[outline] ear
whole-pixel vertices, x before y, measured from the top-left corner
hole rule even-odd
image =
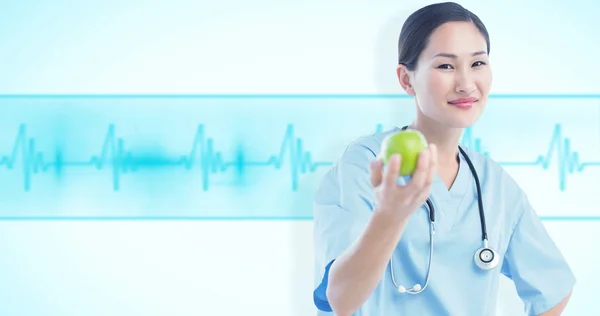
[[[405,65],[401,64],[400,63],[397,67],[397,76],[400,84],[407,94],[412,95],[410,96],[415,96],[415,93],[411,80],[410,72]]]

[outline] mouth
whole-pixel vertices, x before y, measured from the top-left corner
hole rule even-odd
[[[479,100],[476,98],[462,98],[454,100],[448,102],[448,104],[449,104],[455,107],[463,109],[469,109]]]

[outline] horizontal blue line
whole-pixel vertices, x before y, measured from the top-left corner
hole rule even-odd
[[[294,99],[316,99],[321,98],[336,99],[340,98],[369,99],[387,99],[391,98],[402,99],[409,99],[414,97],[404,94],[4,94],[0,94],[0,99],[17,98],[115,98],[171,98],[175,99],[196,98],[242,99],[257,98],[262,98],[275,99],[279,98]],[[521,99],[525,98],[530,99],[593,99],[600,98],[600,94],[498,94],[494,95],[490,95],[489,98],[513,99]]]
[[[137,216],[108,216],[104,217],[92,216],[34,216],[26,217],[0,217],[0,221],[313,221],[313,216],[286,216],[278,217],[274,216],[256,217],[257,216],[249,217],[220,217],[184,216],[179,217],[169,216],[149,216],[145,217]],[[541,221],[554,221],[577,222],[600,221],[600,216],[540,216]]]
[[[543,221],[600,221],[600,216],[542,216],[539,218]]]
[[[5,217],[0,217],[0,221],[82,221],[164,221],[245,221],[309,221],[314,220],[312,216],[302,217],[304,216],[268,217],[269,216],[261,217],[251,216],[246,217],[242,216],[220,217],[187,216],[105,216],[32,216],[16,217],[9,216]]]

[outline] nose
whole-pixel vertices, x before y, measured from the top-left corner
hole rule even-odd
[[[468,70],[461,70],[456,72],[455,85],[455,92],[462,94],[469,94],[473,92],[476,88],[475,80],[472,73]]]

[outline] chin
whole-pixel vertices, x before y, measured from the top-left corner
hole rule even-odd
[[[450,128],[459,128],[464,129],[473,126],[479,119],[481,115],[482,109],[478,107],[473,107],[467,110],[459,110],[449,106],[438,108],[430,112],[426,111],[421,112],[421,116],[422,115],[442,126]]]
[[[474,107],[468,110],[462,110],[456,111],[456,109],[448,109],[451,110],[446,113],[444,120],[450,125],[455,128],[465,128],[473,126],[477,122],[481,116],[481,108],[477,107]]]
[[[472,126],[478,121],[479,117],[479,115],[475,116],[476,115],[452,115],[444,118],[442,118],[441,123],[447,125],[448,127],[455,128],[467,128]]]

